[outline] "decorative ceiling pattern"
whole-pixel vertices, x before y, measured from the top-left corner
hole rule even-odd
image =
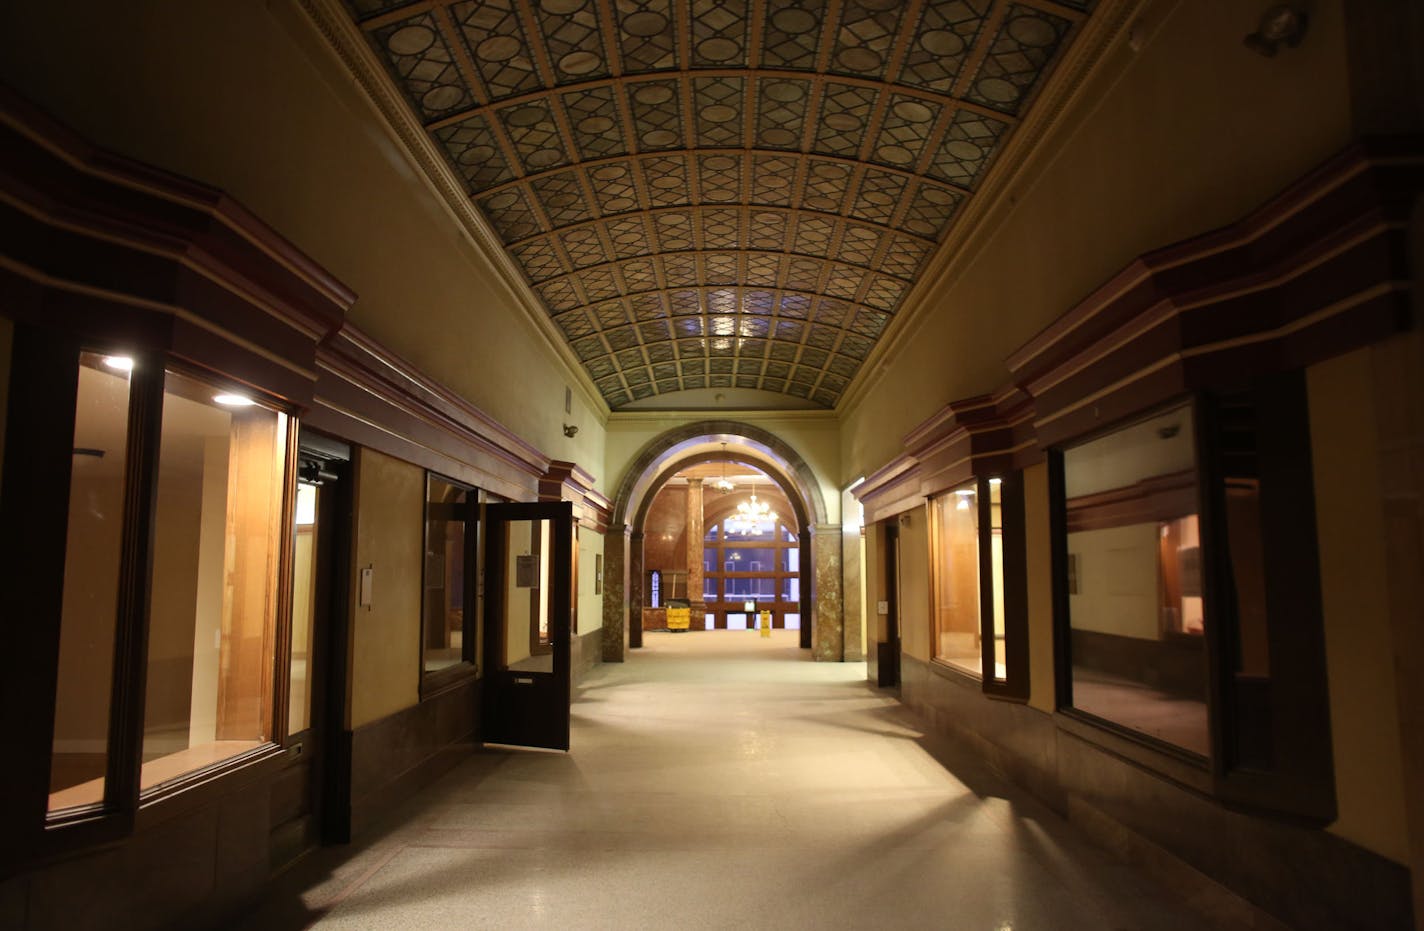
[[[397,84],[525,275],[612,409],[682,388],[739,387],[780,392],[832,408],[851,381],[1091,6],[1089,0],[349,0],[348,7]]]

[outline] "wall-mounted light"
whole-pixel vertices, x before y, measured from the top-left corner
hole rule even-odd
[[[117,355],[105,357],[103,361],[106,366],[116,371],[127,372],[131,371],[134,366],[134,362],[133,358],[126,356]]]
[[[1243,43],[1250,49],[1266,57],[1274,57],[1282,44],[1291,49],[1297,47],[1305,34],[1308,24],[1308,15],[1304,10],[1292,4],[1278,4],[1268,9],[1262,16],[1256,32],[1244,36]]]
[[[580,431],[578,426],[567,424],[563,424],[563,434],[567,437],[572,438]]]

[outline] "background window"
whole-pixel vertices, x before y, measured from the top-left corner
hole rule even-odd
[[[251,750],[272,739],[276,585],[286,453],[286,417],[239,394],[228,392],[193,377],[170,371],[165,377],[153,548],[153,583],[150,614],[141,789],[145,789]]]
[[[310,727],[312,655],[316,600],[318,539],[317,510],[319,490],[317,485],[302,482],[297,487],[294,525],[293,588],[291,614],[291,643],[289,673],[288,734],[296,734]]]
[[[109,749],[109,731],[126,472],[129,383],[133,362],[131,357],[81,353],[79,363],[60,637],[60,648],[50,782],[50,811],[103,802]]]
[[[470,601],[467,590],[471,539],[467,540],[467,516],[474,500],[474,490],[434,475],[427,477],[425,578],[424,583],[422,669],[428,673],[466,662],[467,623]]]

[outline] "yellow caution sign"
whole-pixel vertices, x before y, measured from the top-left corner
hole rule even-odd
[[[772,613],[768,610],[762,610],[759,614],[759,624],[762,638],[770,638],[771,634],[772,620]]]

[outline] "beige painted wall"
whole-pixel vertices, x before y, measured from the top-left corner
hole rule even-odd
[[[1242,48],[1241,37],[1255,29],[1261,8],[1231,0],[1147,3],[1145,21],[1153,30],[1139,53],[1130,52],[1123,37],[1109,54],[1101,73],[1042,144],[1032,183],[1012,188],[986,221],[976,241],[938,279],[927,275],[924,308],[915,325],[903,333],[864,397],[845,410],[842,457],[845,476],[872,472],[896,457],[903,435],[947,402],[996,390],[1007,381],[1006,357],[1141,253],[1214,229],[1241,217],[1349,143],[1350,123],[1341,1],[1323,0],[1312,11],[1309,34],[1301,47],[1269,60]]]
[[[225,190],[357,292],[350,320],[549,454],[597,470],[602,461],[602,403],[575,386],[572,414],[564,413],[564,386],[577,383],[532,322],[522,316],[480,252],[457,229],[448,213],[378,123],[374,110],[294,3],[183,3],[143,0],[120,4],[59,0],[0,6],[0,78],[97,144]],[[63,67],[56,67],[55,36],[64,36]],[[581,427],[573,440],[561,434],[565,421]]]
[[[166,462],[159,478],[155,509],[153,576],[162,583],[153,586],[149,620],[145,712],[145,759],[179,750],[187,747],[191,709],[193,628],[198,607],[199,547],[204,488],[201,473],[168,470]]]
[[[597,558],[604,554],[604,535],[587,528],[580,528],[578,535],[578,571],[576,617],[576,631],[581,635],[601,629],[603,625],[602,608],[603,595],[595,593],[595,577]]]
[[[1317,523],[1339,817],[1330,830],[1396,861],[1409,862],[1394,658],[1385,570],[1384,517],[1377,503],[1382,500],[1377,468],[1378,448],[1369,350],[1360,350],[1313,367],[1308,374]]]
[[[833,412],[783,413],[723,410],[699,411],[692,413],[664,412],[621,412],[611,415],[608,421],[605,466],[606,477],[597,486],[611,496],[615,494],[627,470],[646,444],[663,433],[693,420],[729,420],[748,423],[774,434],[794,449],[803,458],[818,480],[830,522],[839,522],[841,485],[850,483],[842,480],[840,461],[840,424]]]
[[[1029,705],[1051,713],[1056,707],[1053,647],[1053,615],[1048,473],[1047,465],[1041,463],[1024,469],[1025,527],[1030,682]]]
[[[189,724],[189,745],[194,747],[217,739],[218,700],[224,618],[224,586],[231,583],[231,575],[227,570],[229,533],[233,522],[230,490],[235,498],[241,491],[230,486],[229,436],[207,436],[203,443],[202,521],[197,538],[197,591],[190,647],[193,659],[192,702]],[[230,619],[233,627],[242,626],[236,619]]]
[[[354,728],[416,704],[419,698],[421,585],[425,480],[423,469],[368,449],[357,450],[356,535],[354,586],[359,586],[359,568],[372,567],[372,604],[368,609],[358,604],[359,588],[353,587],[352,659],[350,724]]]

